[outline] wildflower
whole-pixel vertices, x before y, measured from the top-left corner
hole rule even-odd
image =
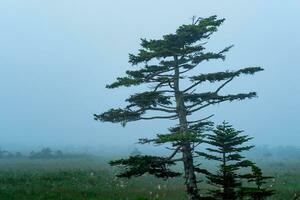
[[[161,188],[160,184],[159,183],[157,187],[159,191]]]

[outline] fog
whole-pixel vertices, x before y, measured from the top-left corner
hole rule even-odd
[[[225,120],[254,137],[253,143],[259,145],[282,146],[291,145],[299,146],[300,136],[299,120],[300,84],[299,52],[300,42],[300,2],[295,0],[288,1],[270,0],[236,1],[232,0],[224,1],[212,0],[208,1],[196,0],[179,1],[173,0],[118,0],[103,1],[93,0],[84,1],[74,0],[59,0],[47,1],[29,0],[25,1],[13,0],[0,1],[0,147],[13,149],[34,148],[43,146],[66,147],[92,147],[114,149],[132,146],[139,138],[152,136],[158,133],[164,133],[172,123],[160,120],[129,123],[124,129],[120,124],[101,123],[93,120],[93,113],[101,113],[110,108],[122,106],[125,98],[136,90],[125,88],[106,90],[105,85],[112,82],[117,76],[123,75],[126,70],[131,67],[128,63],[128,53],[135,53],[139,47],[140,38],[159,38],[164,34],[174,32],[179,25],[190,22],[193,15],[207,17],[215,14],[226,20],[217,33],[213,35],[208,44],[209,49],[218,50],[234,43],[234,48],[228,53],[226,61],[203,63],[211,71],[234,69],[251,66],[261,66],[266,70],[250,77],[241,77],[231,83],[226,92],[239,92],[257,91],[259,98],[244,101],[218,105],[204,112],[207,114],[215,114],[214,121],[218,123]],[[199,117],[206,116],[199,112]]]

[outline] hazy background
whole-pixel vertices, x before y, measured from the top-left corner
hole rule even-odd
[[[300,45],[300,1],[260,0],[245,1],[193,0],[182,1],[170,0],[106,0],[58,0],[40,1],[1,0],[0,6],[0,147],[13,149],[46,146],[73,146],[113,148],[130,146],[140,137],[150,137],[157,133],[163,133],[170,124],[166,121],[139,122],[130,124],[124,129],[119,124],[100,123],[93,120],[93,113],[100,113],[111,107],[117,107],[123,104],[123,100],[135,90],[123,88],[115,90],[105,90],[105,85],[124,73],[130,66],[128,62],[128,53],[134,53],[139,47],[140,38],[158,38],[164,34],[174,32],[179,25],[190,22],[193,15],[205,17],[216,14],[227,19],[219,31],[212,38],[208,46],[211,50],[219,50],[231,44],[236,46],[228,53],[226,62],[213,62],[203,64],[211,71],[234,69],[251,66],[262,66],[267,70],[251,77],[242,77],[234,81],[227,90],[231,92],[257,91],[259,96],[257,99],[220,105],[208,110],[206,114],[215,113],[214,121],[219,122],[226,120],[230,122],[236,127],[255,137],[254,143],[260,145],[266,144],[271,146],[284,145],[299,145],[300,137],[299,115],[300,89],[299,49]]]

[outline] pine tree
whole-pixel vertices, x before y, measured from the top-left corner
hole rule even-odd
[[[210,153],[200,152],[196,152],[199,156],[203,156],[207,159],[216,161],[220,164],[216,173],[209,172],[208,174],[206,171],[206,176],[208,180],[208,183],[218,188],[211,191],[214,199],[230,200],[234,200],[238,199],[238,191],[241,186],[239,170],[244,167],[248,167],[252,166],[252,162],[248,160],[245,160],[241,153],[245,151],[248,151],[255,146],[243,146],[244,143],[249,141],[251,138],[246,135],[240,135],[243,131],[237,131],[230,125],[226,122],[223,122],[223,124],[218,126],[213,132],[213,134],[208,134],[206,143],[212,146],[206,149]]]
[[[242,187],[240,191],[240,196],[245,197],[251,197],[252,200],[263,200],[270,196],[274,195],[275,191],[270,189],[264,188],[263,186],[266,182],[268,179],[272,179],[274,177],[268,176],[263,176],[262,170],[257,166],[254,164],[252,165],[251,166],[252,172],[253,173],[244,175],[243,178],[246,178],[249,183],[254,183],[256,187]]]
[[[208,120],[212,115],[201,119],[192,119],[194,113],[215,104],[256,97],[256,92],[221,95],[221,90],[234,79],[242,75],[251,75],[264,69],[257,67],[250,67],[241,69],[234,71],[225,71],[202,74],[196,71],[200,65],[206,61],[217,60],[224,60],[226,51],[227,53],[232,47],[231,45],[218,52],[210,52],[205,50],[205,45],[213,33],[217,31],[218,27],[223,23],[224,19],[218,19],[215,15],[207,18],[193,19],[193,23],[180,26],[175,33],[165,35],[160,39],[151,40],[141,39],[141,48],[136,55],[132,54],[129,55],[129,62],[134,66],[139,67],[135,70],[130,70],[126,71],[126,76],[117,78],[115,82],[107,86],[107,88],[114,89],[120,87],[143,86],[149,86],[145,91],[131,95],[126,101],[129,104],[123,108],[111,109],[101,114],[94,114],[94,119],[104,122],[120,123],[124,126],[129,122],[144,120],[166,119],[167,120],[178,120],[178,124],[174,127],[170,128],[170,132],[163,134],[158,134],[156,138],[152,139],[141,139],[139,143],[169,144],[173,147],[170,156],[163,157],[155,156],[133,156],[126,159],[117,160],[110,163],[112,165],[125,166],[125,171],[118,176],[125,177],[139,176],[148,173],[152,174],[158,177],[168,178],[180,175],[180,173],[171,171],[170,167],[178,162],[183,162],[186,191],[190,199],[194,200],[200,199],[199,190],[197,184],[194,162],[194,149],[202,142],[203,138],[202,132],[211,124]],[[211,91],[199,92],[197,87],[204,83],[214,83],[217,87]],[[182,156],[178,158],[180,152]]]

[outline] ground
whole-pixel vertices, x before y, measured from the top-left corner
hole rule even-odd
[[[63,159],[27,159],[29,158],[0,159],[0,200],[86,200],[141,200],[145,199],[178,200],[185,199],[184,192],[184,188],[181,178],[171,179],[166,181],[147,176],[127,180],[115,178],[116,170],[108,166],[107,162],[108,158],[103,158],[91,156],[84,156],[86,157]],[[300,160],[262,160],[258,162],[266,175],[274,176],[266,186],[272,188],[277,191],[276,195],[269,199],[284,200],[294,200],[296,195],[300,195]],[[207,188],[206,183],[200,183],[200,189]]]

